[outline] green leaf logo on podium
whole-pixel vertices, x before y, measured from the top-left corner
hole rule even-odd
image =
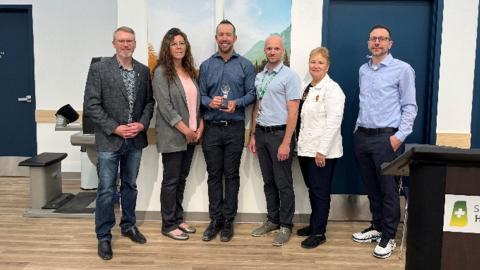
[[[453,208],[452,213],[450,224],[450,226],[459,227],[464,227],[468,225],[467,210],[467,208],[466,201],[456,201]]]

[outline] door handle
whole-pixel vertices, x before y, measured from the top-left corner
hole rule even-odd
[[[17,99],[19,102],[25,102],[30,103],[32,102],[31,95],[26,95],[25,97],[21,97]]]

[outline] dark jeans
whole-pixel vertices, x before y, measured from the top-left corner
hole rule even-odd
[[[163,175],[160,198],[161,204],[162,226],[162,231],[169,232],[177,228],[183,221],[183,209],[182,204],[186,181],[190,168],[195,147],[195,145],[188,145],[186,151],[182,151],[169,153],[162,153]]]
[[[308,189],[311,207],[312,212],[310,216],[310,224],[312,235],[321,234],[325,234],[329,214],[331,197],[330,198],[331,190],[331,185],[335,166],[337,159],[326,159],[325,167],[318,167],[315,162],[315,158],[311,157],[305,157],[299,156],[298,158],[301,171],[306,185]]]
[[[356,158],[362,175],[365,182],[372,216],[372,224],[375,229],[382,232],[382,236],[390,239],[395,237],[400,218],[400,206],[399,197],[398,178],[393,176],[381,175],[381,165],[385,162],[390,162],[403,152],[404,144],[395,152],[392,149],[389,138],[394,132],[371,135],[357,130],[354,135],[354,149]]]
[[[114,201],[114,196],[116,193],[116,183],[118,168],[120,165],[120,170],[121,188],[120,186],[122,215],[120,225],[122,231],[126,231],[136,224],[136,218],[135,211],[137,195],[137,189],[136,180],[140,165],[142,150],[136,149],[132,141],[126,139],[120,149],[114,152],[97,152],[97,172],[99,180],[97,191],[95,217],[95,229],[98,240],[112,240],[111,229],[115,224]]]
[[[288,159],[283,161],[278,161],[277,157],[278,149],[285,135],[285,130],[279,130],[268,132],[257,128],[255,136],[257,153],[264,184],[264,190],[266,198],[267,210],[267,217],[269,221],[282,226],[291,228],[293,226],[292,221],[295,209],[295,200],[293,187],[292,166],[292,156],[295,143],[293,137],[290,146],[290,154]]]
[[[244,136],[245,132],[244,121],[229,122],[226,126],[213,125],[207,121],[206,122],[202,146],[207,168],[208,176],[209,214],[211,220],[219,221],[226,220],[233,221],[236,215],[238,206],[238,195],[240,183],[239,168],[245,140]],[[223,176],[225,183],[223,186]]]

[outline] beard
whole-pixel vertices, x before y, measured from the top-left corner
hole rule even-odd
[[[373,56],[377,56],[375,57],[386,55],[388,54],[388,49],[380,48],[373,48],[371,49],[370,50],[370,51],[372,55]],[[375,50],[376,49],[378,50]]]
[[[233,51],[233,45],[231,44],[224,44],[227,46],[223,46],[221,43],[219,46],[218,44],[218,50],[223,53],[226,54],[227,54]]]

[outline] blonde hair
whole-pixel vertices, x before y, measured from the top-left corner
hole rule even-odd
[[[328,65],[330,65],[330,57],[329,50],[325,47],[318,47],[314,49],[310,52],[309,59],[310,59],[314,56],[319,54],[323,56],[326,60]]]

